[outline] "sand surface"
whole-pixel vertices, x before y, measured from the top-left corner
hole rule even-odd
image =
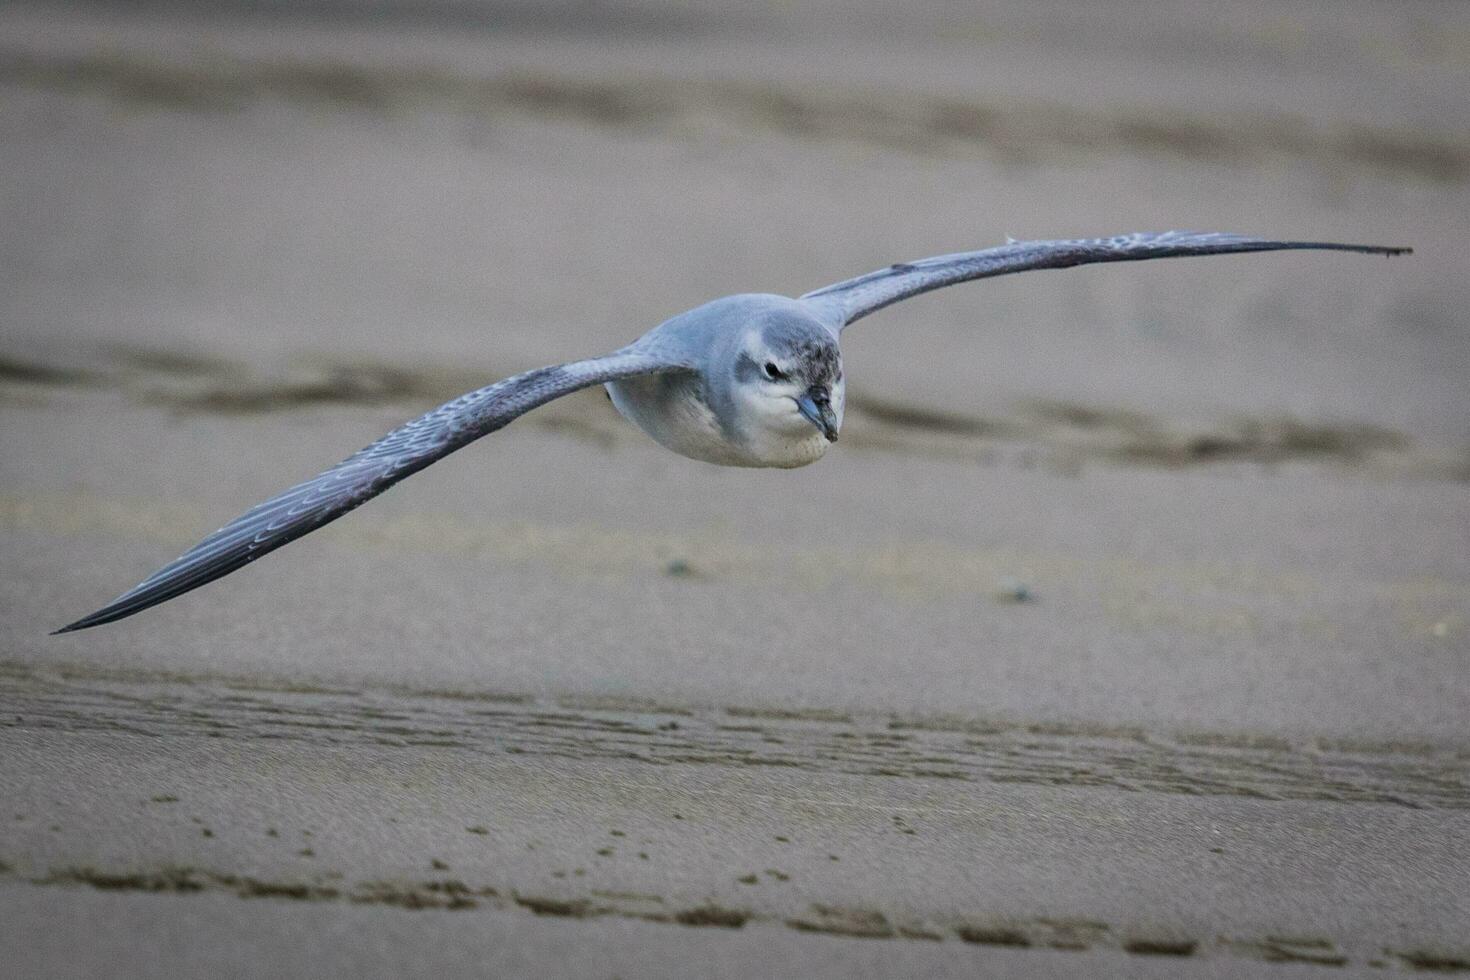
[[[222,2],[207,20],[160,3],[121,18],[100,6],[15,5],[0,11],[0,782],[0,952],[25,975],[820,976],[1303,976],[1470,969],[1470,288],[1463,243],[1470,232],[1470,16],[1458,4],[1337,4],[1330,14],[1252,0],[1195,9],[1122,1],[1084,9],[1060,3],[907,6],[905,16],[807,6],[394,4],[378,19],[338,3],[292,18]],[[111,627],[59,638],[46,632],[106,601],[242,510],[449,397],[515,370],[615,348],[678,310],[732,291],[800,292],[894,261],[997,242],[1189,226],[1415,246],[1409,260],[1294,254],[1081,269],[953,289],[884,311],[844,338],[851,404],[841,443],[818,465],[791,473],[724,470],[673,457],[630,429],[595,392],[553,404],[231,579]]]

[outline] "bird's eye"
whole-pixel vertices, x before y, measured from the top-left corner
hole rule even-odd
[[[763,369],[766,377],[771,380],[780,380],[785,377],[784,373],[780,370],[774,362],[767,361],[764,365]]]

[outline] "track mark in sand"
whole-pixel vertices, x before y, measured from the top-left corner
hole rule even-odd
[[[102,380],[92,372],[0,355],[0,384],[14,384],[44,386],[86,386],[96,384]]]
[[[1413,970],[1448,974],[1453,973],[1470,973],[1470,953],[1451,953],[1440,951],[1386,949],[1384,953]]]
[[[1470,973],[1470,952],[1445,949],[1379,947],[1354,959],[1326,937],[1250,936],[1199,937],[1174,931],[1134,928],[1086,919],[975,919],[949,924],[906,920],[878,909],[812,904],[802,912],[784,917],[724,906],[711,901],[671,911],[662,896],[594,891],[586,894],[533,895],[447,877],[418,881],[369,880],[348,884],[332,873],[297,879],[271,879],[191,866],[167,866],[149,869],[111,869],[77,865],[18,880],[39,887],[87,886],[100,891],[183,895],[212,893],[233,895],[242,899],[377,905],[422,913],[523,912],[543,916],[581,920],[609,916],[682,926],[738,929],[750,924],[780,924],[796,931],[865,940],[947,942],[1012,949],[1115,953],[1148,958],[1245,958],[1261,962],[1345,966],[1358,962],[1376,968],[1391,962],[1415,971],[1449,974]],[[0,881],[19,877],[11,866],[0,861]]]
[[[673,916],[673,921],[685,926],[712,926],[724,928],[739,928],[752,918],[751,913],[744,910],[727,908],[710,903],[679,912]]]
[[[592,914],[592,906],[588,901],[580,899],[570,900],[546,897],[516,895],[515,900],[516,904],[528,909],[537,915],[581,918]]]
[[[150,677],[129,683],[116,673],[91,675],[84,669],[46,670],[20,665],[0,665],[0,728],[125,733],[143,737],[212,737],[381,746],[515,755],[617,760],[652,766],[772,767],[869,777],[1042,785],[1077,790],[1384,804],[1419,809],[1470,809],[1470,746],[1416,742],[1410,747],[1356,743],[1347,750],[1332,742],[1198,733],[1178,735],[1086,725],[943,721],[785,709],[642,708],[632,712],[597,708],[569,709],[564,703],[509,696],[485,700],[393,691],[338,691],[247,686],[248,682]],[[921,834],[901,815],[892,822],[898,833]]]
[[[653,895],[622,893],[594,890],[590,896],[562,897],[516,894],[513,901],[516,905],[540,916],[581,919],[605,916],[614,916],[695,927],[740,928],[753,917],[747,910],[723,907],[711,902],[674,911],[666,910],[663,897]]]
[[[1033,944],[1031,939],[1020,929],[1010,925],[982,924],[968,924],[959,926],[956,930],[958,937],[965,942],[975,944],[1019,948],[1030,948]]]
[[[1123,942],[1123,951],[1137,955],[1186,957],[1194,955],[1200,946],[1197,940],[1185,938],[1141,936],[1127,939]]]
[[[864,938],[891,938],[896,935],[896,931],[885,915],[877,910],[846,908],[813,903],[807,914],[787,919],[785,924],[800,931],[817,932]]]
[[[1349,958],[1340,951],[1332,940],[1323,937],[1269,935],[1259,939],[1235,943],[1236,953],[1274,963],[1306,963],[1328,966],[1342,966],[1347,964]]]

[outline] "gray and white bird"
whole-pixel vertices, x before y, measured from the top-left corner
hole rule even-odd
[[[949,285],[1011,273],[1106,262],[1297,249],[1332,250],[1388,255],[1411,252],[1409,248],[1263,239],[1224,233],[1164,232],[1079,240],[1015,241],[994,248],[900,263],[793,298],[768,294],[741,294],[718,299],[674,317],[608,355],[527,371],[458,397],[396,430],[319,475],[257,505],[106,606],[56,631],[60,634],[116,621],[213,581],[334,520],[408,476],[553,399],[596,384],[604,384],[618,411],[660,444],[684,456],[726,466],[798,468],[818,460],[837,439],[843,418],[845,384],[840,349],[842,330],[859,319],[900,300]]]

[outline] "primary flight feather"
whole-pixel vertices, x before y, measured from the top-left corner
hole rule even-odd
[[[394,431],[321,474],[252,508],[104,607],[54,632],[63,633],[116,621],[204,585],[340,517],[411,474],[551,400],[595,384],[604,384],[619,412],[661,444],[682,455],[722,465],[796,467],[818,460],[841,431],[845,389],[839,344],[841,332],[851,323],[891,304],[947,285],[1018,272],[1105,262],[1300,249],[1395,255],[1411,252],[1409,248],[1265,239],[1222,233],[1163,232],[1093,239],[1011,242],[998,247],[897,264],[793,298],[764,294],[741,294],[716,300],[668,320],[626,347],[605,356],[527,371],[458,397]]]

